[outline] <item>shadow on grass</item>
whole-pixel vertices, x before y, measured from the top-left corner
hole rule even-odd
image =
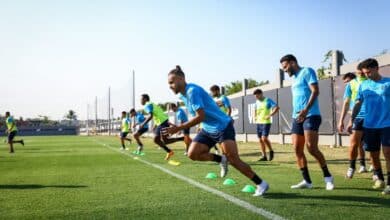
[[[31,184],[23,184],[21,185],[0,185],[0,190],[3,189],[34,189],[51,188],[67,188],[71,189],[76,188],[84,188],[88,186],[82,185],[49,185]]]
[[[312,195],[303,195],[295,193],[273,193],[269,192],[271,193],[267,193],[267,198],[272,199],[309,199],[326,200],[344,202],[349,202],[347,203],[354,202],[367,203],[374,204],[385,207],[390,207],[389,199],[385,197],[370,197],[362,196],[340,195],[322,195],[318,196]],[[380,193],[379,191],[378,194]],[[348,206],[350,205],[349,203]]]
[[[260,151],[256,152],[246,153],[242,153],[238,154],[241,156],[239,157],[252,156],[260,157],[262,154],[261,155]],[[293,152],[283,152],[275,151],[275,155],[280,154],[290,154]]]

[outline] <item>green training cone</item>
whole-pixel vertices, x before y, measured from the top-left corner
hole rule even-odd
[[[253,186],[251,185],[247,185],[240,191],[248,193],[254,193],[256,190],[257,189]]]
[[[226,179],[223,183],[223,185],[234,185],[237,183],[232,179]]]
[[[216,179],[217,177],[217,175],[216,174],[211,172],[212,173],[208,173],[206,176],[207,179]]]

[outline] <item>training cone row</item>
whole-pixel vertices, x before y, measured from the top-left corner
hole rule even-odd
[[[247,185],[240,191],[247,193],[254,193],[256,190],[256,188],[252,185]],[[233,179],[229,178],[224,180],[223,185],[229,186],[236,185],[236,183]],[[205,178],[208,179],[216,179],[218,178],[217,174],[210,172],[212,173],[208,173]]]

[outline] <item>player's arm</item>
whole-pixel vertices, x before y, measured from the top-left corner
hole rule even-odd
[[[347,129],[350,134],[352,131],[353,122],[360,111],[362,105],[362,101],[360,100],[356,100],[356,101],[352,110],[352,113],[351,118],[348,125]]]
[[[344,120],[346,115],[348,111],[348,107],[350,103],[350,99],[348,98],[346,98],[343,103],[342,108],[342,109],[338,125],[338,128],[339,132],[343,132],[344,128]]]
[[[275,106],[274,108],[273,106],[271,113],[270,112],[270,117],[274,116],[279,110],[280,109],[279,106]]]
[[[166,134],[174,134],[180,131],[181,130],[187,129],[197,125],[198,124],[200,124],[205,118],[205,113],[202,107],[196,111],[196,116],[192,118],[192,119],[185,123],[183,123],[178,126],[175,125],[167,128],[163,129],[163,133]]]
[[[227,108],[227,115],[230,116],[231,116],[232,108],[231,110],[231,105],[229,100],[225,95],[222,101],[225,108]]]
[[[299,112],[298,117],[299,121],[303,121],[307,114],[310,109],[319,95],[319,88],[318,83],[313,83],[309,85],[311,86],[310,87],[311,93],[309,100],[307,104],[303,110]]]
[[[15,123],[12,119],[11,127],[8,129],[8,133],[10,133],[13,129],[15,127]]]

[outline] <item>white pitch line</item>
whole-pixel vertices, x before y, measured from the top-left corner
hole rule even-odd
[[[176,173],[170,170],[158,165],[142,159],[138,157],[137,160],[145,164],[149,165],[162,171],[181,180],[186,182],[196,187],[204,190],[219,196],[232,203],[236,205],[244,208],[252,212],[262,216],[268,219],[279,220],[285,220],[285,218],[261,208],[260,208],[238,198],[225,193],[198,182],[194,180],[184,176]],[[114,148],[107,144],[96,141],[99,144],[104,146],[111,150],[121,153],[134,159],[134,156],[127,154],[123,151],[117,150],[119,149]]]

